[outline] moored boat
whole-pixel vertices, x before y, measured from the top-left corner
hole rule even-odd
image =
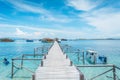
[[[29,39],[27,40],[25,41],[27,42],[32,42],[34,41]]]

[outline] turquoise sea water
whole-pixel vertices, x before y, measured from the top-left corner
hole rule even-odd
[[[65,43],[65,41],[61,44],[67,44],[72,47],[73,50],[71,51],[78,49],[82,50],[82,51],[86,52],[86,50],[93,50],[98,51],[96,52],[100,55],[103,55],[107,57],[107,64],[113,64],[119,67],[120,67],[120,60],[119,62],[120,58],[120,40],[81,40],[77,41],[66,41]],[[110,69],[112,68],[104,68],[106,67],[100,68],[101,67],[97,68],[90,68],[86,67],[88,68],[79,67],[80,71],[84,74],[87,80],[89,80],[93,77],[98,75],[99,74],[104,72]],[[113,80],[113,75],[112,71],[107,73],[106,74],[94,79],[95,80]],[[75,65],[83,65],[82,62],[83,61],[79,61],[78,63],[78,60],[75,54],[73,53],[68,52],[67,54],[68,54],[72,61],[73,61]],[[120,70],[118,70],[116,69],[117,80],[119,80],[120,79]],[[85,62],[87,63],[84,65],[90,65],[92,64],[88,64],[86,60]],[[106,77],[107,76],[109,77]],[[118,78],[119,76],[119,79]]]
[[[33,76],[31,76],[33,73],[23,68],[24,69],[16,69],[19,68],[20,68],[20,61],[15,61],[13,62],[18,64],[16,66],[17,68],[14,68],[14,72],[15,72],[14,78],[11,78],[11,63],[12,65],[11,59],[16,57],[17,56],[21,56],[23,54],[33,54],[34,52],[34,48],[44,46],[42,45],[49,46],[51,45],[49,44],[47,44],[39,42],[29,42],[22,41],[18,42],[1,42],[0,45],[0,80],[31,80],[31,77]],[[40,61],[31,61],[33,60],[28,61],[30,60],[26,61],[28,60],[24,61],[24,67],[29,69],[30,70],[34,72],[39,65],[40,63]],[[3,59],[6,58],[7,58],[10,63],[8,66],[7,64],[7,66],[3,64]],[[24,57],[28,59],[29,58],[35,59],[34,58],[34,57]],[[40,57],[35,57],[37,58],[38,58]]]
[[[11,58],[18,56],[22,54],[32,54],[34,53],[34,49],[35,47],[39,47],[45,44],[41,43],[42,42],[13,42],[7,43],[1,42],[0,45],[0,80],[31,80],[31,75],[34,74],[30,72],[25,69],[19,70],[15,69],[16,74],[15,74],[13,79],[9,77],[11,77]],[[62,40],[61,45],[63,44],[67,44],[74,48],[73,49],[71,52],[76,49],[81,49],[79,50],[85,51],[89,49],[97,51],[97,53],[103,55],[107,56],[108,60],[108,64],[114,64],[120,67],[120,60],[119,62],[120,56],[120,40],[81,40],[77,41],[63,41]],[[109,68],[79,68],[81,71],[81,72],[85,74],[85,77],[87,77],[87,80],[93,77],[93,76],[103,72],[106,70],[111,69]],[[36,61],[25,61],[24,64],[25,67],[33,71],[35,71],[38,66],[40,62]],[[110,76],[112,75],[112,71],[111,73],[108,73],[100,77],[95,79],[96,80],[113,80],[112,78],[108,78],[105,76]],[[82,65],[81,62],[77,62],[77,60],[74,56],[73,54],[75,53],[70,53],[70,54],[68,53],[71,58],[76,65]],[[3,58],[7,58],[10,62],[10,64],[6,66],[6,65],[3,64]],[[117,71],[117,74],[119,74],[120,72],[120,71]],[[18,62],[20,61],[16,62],[16,63],[20,63]],[[119,77],[120,75],[118,75]]]

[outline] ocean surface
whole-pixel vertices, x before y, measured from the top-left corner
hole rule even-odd
[[[65,44],[70,46],[72,50],[69,51],[69,49],[68,49],[68,53],[67,53],[72,61],[73,61],[75,65],[83,65],[82,60],[80,61],[78,61],[77,57],[79,56],[73,52],[71,51],[77,51],[78,48],[82,53],[84,51],[85,54],[87,50],[93,50],[97,52],[97,54],[106,56],[107,58],[107,64],[113,64],[119,67],[120,67],[120,40],[80,40],[78,41],[69,41],[65,42],[65,41],[60,44],[64,45]],[[106,71],[111,69],[113,67],[79,67],[79,70],[85,75],[86,79],[86,80],[90,80],[94,77],[100,74],[105,72]],[[101,76],[94,79],[92,80],[113,80],[113,72],[111,71]],[[120,70],[116,69],[116,77],[117,79],[115,80],[120,80]],[[85,60],[85,65],[93,65],[95,64],[90,64],[86,61],[88,60]],[[96,64],[99,65],[103,65],[101,64]]]
[[[31,42],[22,41],[18,41],[14,42],[0,42],[0,80],[30,80],[32,79],[32,75],[33,73],[31,72],[35,72],[35,71],[39,65],[40,63],[40,61],[25,60],[23,66],[24,67],[26,68],[20,69],[19,70],[21,61],[19,60],[15,60],[14,63],[15,63],[14,72],[15,73],[12,79],[11,76],[11,72],[12,64],[12,60],[10,59],[18,57],[22,58],[21,57],[21,55],[24,54],[33,54],[34,52],[34,48],[41,47],[44,45],[45,46],[50,47],[51,44],[47,43],[46,45],[46,43],[42,43],[39,41]],[[11,63],[7,65],[3,64],[3,60],[4,58],[8,58],[6,59]],[[34,59],[34,57],[33,56],[29,57],[31,56],[27,56],[26,58],[25,56],[25,59],[29,59],[30,58]],[[36,58],[38,59],[42,57],[35,57]],[[41,53],[40,50],[39,53]]]
[[[17,42],[0,42],[0,80],[31,80],[32,75],[33,73],[25,69],[19,69],[15,68],[15,73],[14,78],[11,78],[11,59],[17,56],[19,56],[23,54],[33,54],[34,52],[34,48],[39,47],[45,45],[49,45],[50,47],[50,44],[44,44],[38,41],[32,42],[19,41]],[[78,49],[81,51],[87,52],[85,51],[89,49],[91,50],[95,50],[98,54],[103,55],[107,57],[107,64],[113,64],[119,67],[120,67],[120,40],[80,40],[78,41],[63,41],[62,40],[61,45],[68,45],[70,46],[72,50],[71,50],[67,53],[72,61],[73,61],[75,65],[83,65],[81,61],[77,61],[77,56],[74,52]],[[107,70],[112,69],[110,68],[79,68],[81,72],[85,74],[86,80],[88,80],[97,75],[106,71]],[[35,71],[38,66],[40,62],[38,61],[25,61],[24,63],[24,67],[30,69],[31,71]],[[113,80],[112,77],[113,74],[112,71],[108,73],[93,80]],[[6,58],[7,58],[10,63],[9,65],[4,65],[3,63],[3,59]],[[116,70],[116,74],[120,79],[120,70]],[[20,62],[18,61],[14,62],[20,64]],[[21,67],[18,65],[16,65],[16,67]],[[86,63],[87,65],[87,60]]]

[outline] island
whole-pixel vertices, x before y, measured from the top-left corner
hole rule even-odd
[[[6,38],[2,38],[1,37],[0,42],[14,42],[14,40],[12,39]]]
[[[44,38],[40,40],[44,43],[49,43],[54,42],[54,39],[48,38]]]

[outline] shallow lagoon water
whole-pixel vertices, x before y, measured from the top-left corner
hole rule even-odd
[[[10,42],[6,43],[2,42],[0,44],[0,80],[31,80],[32,74],[34,74],[24,69],[20,70],[15,69],[16,75],[15,73],[14,78],[10,78],[11,76],[11,58],[24,54],[32,54],[34,53],[34,49],[35,47],[39,47],[45,44],[41,43],[42,42]],[[120,60],[119,62],[120,56],[120,40],[80,40],[78,41],[62,41],[61,44],[67,44],[73,47],[74,49],[72,50],[79,49],[85,51],[89,49],[91,49],[97,51],[98,53],[99,54],[107,56],[108,60],[108,64],[114,64],[120,67]],[[85,74],[85,77],[87,77],[87,80],[93,77],[93,76],[103,72],[106,70],[111,69],[109,68],[79,68],[81,71],[81,72]],[[25,61],[24,64],[24,66],[28,68],[33,71],[35,71],[38,66],[40,62],[36,61]],[[110,72],[100,77],[95,79],[96,80],[112,80],[112,78],[108,78],[105,76],[112,76],[112,72]],[[70,56],[70,57],[76,65],[80,65],[82,64],[81,62],[77,62],[77,61],[73,54],[68,55]],[[10,61],[10,64],[6,66],[3,63],[3,59],[6,58]],[[117,73],[120,74],[120,71],[117,71]],[[16,63],[20,63],[18,62],[20,61],[16,62]],[[119,76],[120,76],[120,75],[117,75]]]
[[[119,62],[120,56],[120,40],[80,40],[78,41],[67,41],[65,42],[64,40],[63,44],[67,44],[71,46],[75,49],[79,49],[83,51],[90,50],[88,49],[93,50],[97,51],[98,54],[107,56],[108,60],[109,65],[110,64],[114,64],[118,66],[120,66],[120,60]]]
[[[14,68],[14,72],[15,72],[14,78],[11,78],[11,59],[17,57],[17,56],[21,56],[23,54],[33,54],[34,52],[34,48],[44,46],[42,45],[50,46],[50,44],[47,44],[39,42],[26,42],[21,41],[19,42],[1,42],[0,45],[0,80],[31,80],[32,76],[30,75],[34,74],[29,71],[23,68],[24,69],[18,69]],[[34,72],[39,65],[40,63],[40,61],[33,61],[29,60],[31,61],[24,61],[24,67],[29,69]],[[3,63],[3,59],[6,58],[7,58],[10,63],[9,65],[4,65]],[[20,65],[20,61],[13,61],[18,64],[16,66],[17,68],[21,67],[18,65]],[[25,57],[28,58],[35,58],[33,57]],[[38,58],[40,57],[35,57]]]
[[[78,49],[82,50],[82,51],[86,52],[86,50],[93,50],[98,51],[96,52],[100,55],[103,55],[107,57],[107,63],[109,64],[113,64],[119,67],[120,67],[120,60],[119,62],[120,58],[120,40],[81,40],[77,41],[65,41],[61,44],[67,44],[73,48],[73,50]],[[79,68],[81,72],[85,75],[86,79],[88,80],[95,76],[108,70],[112,68],[99,68],[101,67],[97,68],[87,68],[89,67],[85,68],[81,67]],[[112,71],[107,73],[106,74],[95,79],[93,80],[113,80],[113,79],[109,77],[113,77],[113,75]],[[78,56],[73,54],[75,53],[67,53],[71,59],[74,63],[76,65],[83,65],[82,62],[83,61],[79,61],[79,63],[75,56]],[[117,70],[116,68],[116,73],[120,80],[120,70]],[[92,64],[88,64],[87,61],[85,61],[86,65],[90,65]],[[105,77],[107,76],[110,78]],[[116,79],[118,80],[118,78]]]

